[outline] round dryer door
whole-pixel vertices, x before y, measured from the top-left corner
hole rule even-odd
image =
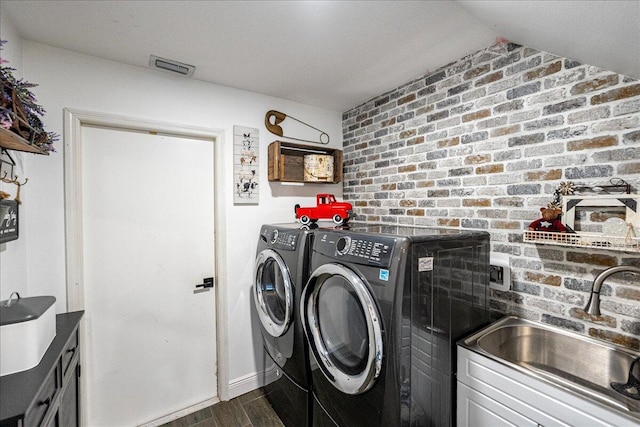
[[[254,302],[261,322],[266,331],[273,337],[278,337],[285,334],[292,320],[293,308],[293,296],[292,282],[288,268],[282,258],[274,251],[269,248],[260,252],[256,259],[254,274],[255,283],[254,290]]]
[[[383,354],[382,331],[380,317],[373,297],[364,282],[354,271],[340,264],[326,264],[317,268],[311,276],[303,292],[301,316],[312,351],[321,370],[327,379],[338,389],[347,394],[360,394],[371,388],[380,373]]]

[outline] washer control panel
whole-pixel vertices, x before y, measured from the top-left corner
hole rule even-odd
[[[328,233],[317,233],[314,245],[314,251],[319,252],[325,255],[347,262],[388,267],[390,263],[396,239],[389,237],[353,234],[349,235]]]

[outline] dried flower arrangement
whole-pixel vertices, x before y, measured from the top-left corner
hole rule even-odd
[[[45,131],[42,121],[45,111],[38,103],[30,89],[38,85],[17,78],[12,74],[16,69],[3,65],[8,62],[0,58],[0,126],[18,135],[26,140],[28,144],[34,146],[47,153],[55,151],[53,143],[59,139],[59,134]],[[0,39],[0,51],[6,41]]]

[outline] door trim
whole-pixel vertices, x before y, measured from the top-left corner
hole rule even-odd
[[[63,112],[64,120],[63,138],[64,142],[64,183],[67,311],[85,310],[84,296],[82,199],[82,126],[96,126],[133,131],[139,131],[191,138],[211,140],[213,144],[214,156],[214,226],[215,230],[214,241],[216,281],[217,285],[214,289],[216,301],[216,344],[218,396],[221,400],[229,400],[228,332],[226,327],[228,316],[226,300],[226,255],[224,250],[226,241],[226,222],[224,206],[225,183],[224,176],[224,155],[223,151],[224,133],[222,129],[197,127],[139,119],[122,116],[75,109],[65,108]],[[81,354],[86,354],[85,344],[87,340],[81,340]],[[81,413],[82,425],[87,425],[86,413]],[[87,408],[86,393],[82,393],[83,407]],[[81,387],[86,389],[86,375],[81,380]]]

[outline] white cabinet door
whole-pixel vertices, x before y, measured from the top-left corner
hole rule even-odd
[[[537,427],[538,423],[531,420],[503,405],[472,389],[460,382],[457,382],[457,427],[500,427],[504,426],[523,427]]]
[[[457,376],[458,384],[462,383],[481,395],[488,397],[503,408],[509,408],[513,414],[520,414],[527,422],[533,420],[545,427],[558,426],[594,427],[598,426],[617,427],[638,427],[638,421],[632,414],[584,397],[512,368],[458,345],[457,366]],[[478,417],[488,416],[480,412],[496,408],[485,401],[484,409],[469,410],[461,407],[466,401],[458,395],[458,404],[457,413],[463,416],[466,411]],[[467,425],[474,426],[481,425],[477,419],[469,417]],[[512,421],[505,413],[495,410],[496,416]]]

